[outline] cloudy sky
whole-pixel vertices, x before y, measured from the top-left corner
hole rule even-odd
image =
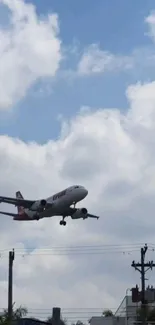
[[[90,212],[101,216],[99,220],[67,220],[67,227],[60,227],[58,217],[33,223],[19,223],[1,215],[0,232],[0,308],[7,307],[7,281],[8,251],[15,246],[16,254],[14,265],[14,300],[17,306],[21,304],[28,307],[31,314],[35,312],[41,318],[47,317],[53,306],[60,306],[64,311],[63,315],[69,319],[88,317],[84,313],[89,311],[96,316],[105,308],[116,309],[125,295],[126,290],[139,282],[139,275],[131,267],[132,260],[140,260],[140,247],[146,242],[150,243],[147,258],[154,259],[155,205],[155,12],[154,0],[117,0],[80,1],[65,0],[36,0],[32,2],[20,0],[0,0],[0,189],[1,195],[14,196],[16,190],[20,189],[26,199],[45,198],[66,187],[75,184],[84,185],[89,191],[89,195],[79,206],[87,207]],[[147,275],[149,285],[154,282],[153,272]],[[3,205],[1,209],[14,212],[16,208]],[[79,314],[79,307],[83,307],[83,314]]]

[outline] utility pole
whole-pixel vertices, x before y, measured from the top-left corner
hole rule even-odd
[[[146,320],[145,309],[147,302],[147,300],[145,298],[145,273],[150,269],[152,270],[153,267],[155,267],[155,263],[152,262],[154,261],[150,261],[147,263],[145,263],[145,255],[148,248],[147,244],[144,244],[146,245],[142,248],[141,249],[141,262],[139,263],[135,263],[135,261],[132,262],[131,266],[135,268],[135,270],[139,271],[141,275],[141,298],[142,308],[144,309],[143,318],[143,325],[145,325]]]
[[[13,263],[15,256],[14,249],[11,251],[9,251],[9,266],[8,283],[8,318],[9,324],[11,324],[12,316],[12,305],[13,307],[12,300],[12,293],[13,289],[12,291],[13,285]]]

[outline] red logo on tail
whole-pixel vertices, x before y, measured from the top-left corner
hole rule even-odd
[[[25,212],[25,210],[23,206],[17,206],[17,209],[18,213],[20,216],[24,214]],[[16,198],[20,200],[21,199],[23,199],[23,197],[20,191],[17,191],[16,194]]]

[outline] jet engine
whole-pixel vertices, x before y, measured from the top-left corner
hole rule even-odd
[[[43,210],[45,207],[47,203],[46,200],[42,199],[42,200],[37,201],[32,205],[31,210],[38,211],[43,211]]]
[[[72,215],[72,219],[80,219],[81,218],[86,219],[87,218],[87,214],[88,212],[86,208],[80,208],[82,209],[77,209],[77,211]]]

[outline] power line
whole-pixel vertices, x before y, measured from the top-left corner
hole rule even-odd
[[[91,244],[85,245],[73,245],[63,246],[65,245],[57,246],[45,247],[45,250],[47,247],[47,249],[51,248],[55,249],[56,248],[66,248],[64,247],[73,248],[82,248],[87,247],[85,248],[90,247],[88,248],[93,247],[104,247],[108,248],[113,247],[129,247],[136,246],[141,247],[142,243],[131,243],[125,244],[126,243],[122,244],[98,244],[94,245],[96,244],[90,245]],[[26,248],[29,250],[34,249],[36,248],[34,246]],[[22,249],[18,247],[16,247],[18,248],[14,247],[17,249]],[[155,244],[149,244],[154,246]]]
[[[138,249],[134,249],[136,250],[129,250],[123,251],[125,250],[115,251],[92,251],[88,252],[86,251],[81,252],[80,250],[79,252],[73,251],[67,251],[62,253],[60,252],[51,252],[45,253],[41,252],[37,253],[32,252],[32,253],[23,252],[19,253],[16,253],[16,257],[17,256],[25,258],[24,257],[42,256],[61,256],[72,255],[76,256],[89,255],[97,255],[112,254],[116,254],[129,255],[133,253],[134,252],[138,252]],[[1,254],[0,258],[5,258],[6,256],[5,254]]]
[[[127,254],[125,253],[131,254],[129,253],[135,252],[139,250],[140,246],[139,244],[129,244],[119,245],[121,244],[115,245],[108,245],[104,244],[106,245],[95,245],[67,246],[56,246],[45,248],[25,248],[25,250],[20,248],[15,248],[17,256],[18,255],[28,256],[39,255],[63,255],[74,254],[74,255],[78,254],[82,255],[85,254],[104,254],[108,253],[109,254],[116,253],[120,253]],[[4,257],[7,252],[7,249],[5,249],[0,251],[0,256],[2,257],[3,256]]]
[[[86,313],[91,313],[95,312],[99,313],[104,311],[104,308],[90,307],[89,308],[79,307],[78,308],[76,307],[72,308],[74,307],[69,307],[67,308],[61,308],[61,312],[64,313],[71,313],[75,314]],[[52,311],[51,308],[28,308],[28,313],[36,312],[40,311],[40,313],[45,313],[43,312],[50,313]],[[108,307],[110,306],[106,307],[111,310],[116,310],[116,307]],[[2,307],[1,306],[0,311],[2,311],[7,307]]]
[[[50,249],[70,249],[91,248],[104,248],[108,249],[114,248],[112,249],[124,248],[141,247],[142,243],[128,243],[124,244],[126,243],[122,244],[104,244],[82,245],[71,245],[65,246],[63,245],[59,246],[41,247],[39,249],[49,250]],[[25,248],[29,251],[34,250],[37,248],[33,246],[34,247],[29,247]],[[0,250],[1,252],[8,251],[8,248],[5,248]],[[15,247],[16,250],[23,250],[23,248]],[[149,244],[149,246],[155,246],[155,244]]]

